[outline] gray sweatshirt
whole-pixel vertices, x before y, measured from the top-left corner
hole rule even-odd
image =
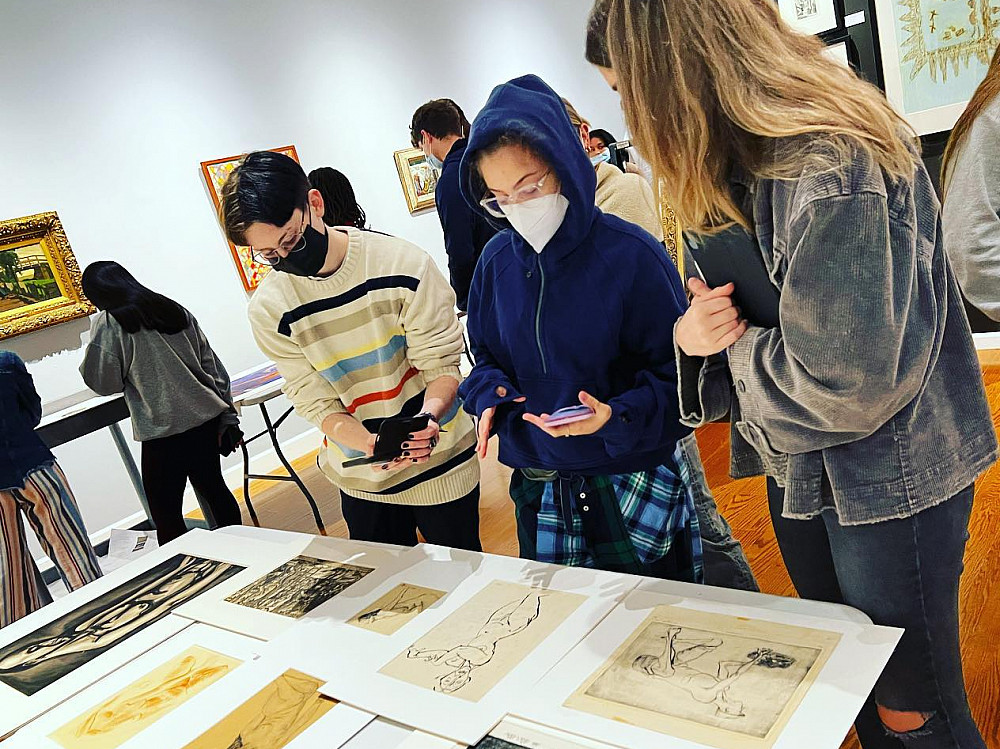
[[[168,335],[144,329],[130,335],[107,312],[102,312],[93,319],[91,336],[80,371],[87,386],[100,395],[111,395],[124,392],[136,441],[146,441],[183,433],[224,413],[230,414],[223,421],[235,423],[229,376],[195,319],[189,314],[189,326],[179,333]]]
[[[961,288],[969,302],[993,320],[1000,321],[1000,98],[996,98],[975,120],[955,161],[942,212],[942,218],[945,247]]]

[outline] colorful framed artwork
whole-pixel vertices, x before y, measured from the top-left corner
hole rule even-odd
[[[971,96],[986,74],[991,57],[997,46],[1000,27],[1000,8],[991,0],[875,0],[887,98],[919,135],[950,130],[964,110]]]
[[[54,211],[30,216],[0,221],[0,340],[86,316],[94,312],[94,307],[83,295],[80,269],[58,216]]]
[[[201,168],[217,213],[220,206],[221,190],[230,173],[238,166],[245,154],[201,162]],[[269,266],[257,263],[253,260],[250,248],[235,245],[228,241],[230,250],[245,290],[252,293],[270,270]],[[284,154],[299,162],[298,154],[293,144],[283,147],[268,150]]]
[[[815,35],[826,32],[841,26],[841,17],[836,0],[778,0],[779,13],[785,22],[800,33]]]
[[[428,162],[426,157],[419,148],[410,148],[397,151],[393,154],[409,212],[415,214],[435,207],[435,190],[440,173]]]

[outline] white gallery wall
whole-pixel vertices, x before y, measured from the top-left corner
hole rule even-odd
[[[294,3],[273,1],[163,0],[159,3],[100,0],[0,0],[0,219],[57,210],[81,266],[100,259],[117,259],[148,285],[184,304],[196,315],[231,374],[263,362],[245,319],[246,297],[230,257],[199,170],[199,162],[256,149],[295,144],[305,169],[333,165],[349,176],[374,228],[409,239],[428,250],[446,272],[443,242],[436,214],[408,215],[393,161],[393,151],[408,146],[408,126],[413,110],[429,98],[450,97],[472,118],[496,84],[529,71],[541,75],[598,127],[624,132],[617,98],[583,59],[587,0],[432,0],[423,4],[398,0],[306,0]],[[55,453],[71,479],[93,539],[106,538],[105,529],[136,521],[139,506],[107,430],[61,447]],[[45,403],[71,396],[84,388],[77,371],[88,326],[83,321],[0,342],[26,359]],[[313,436],[296,441],[310,426],[292,416],[281,433],[293,456],[317,447]],[[261,424],[255,414],[246,414],[244,431],[256,431]]]

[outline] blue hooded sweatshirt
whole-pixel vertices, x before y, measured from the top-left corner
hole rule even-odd
[[[468,329],[476,366],[459,391],[468,412],[478,416],[490,406],[498,406],[494,424],[500,438],[500,461],[509,467],[557,470],[584,475],[605,475],[638,472],[669,463],[677,441],[691,431],[679,422],[677,376],[673,338],[674,323],[688,306],[681,281],[662,246],[642,228],[602,212],[595,205],[596,174],[557,94],[537,76],[528,75],[497,87],[475,120],[461,165],[463,194],[471,205],[481,211],[482,182],[472,170],[478,152],[494,143],[501,134],[513,131],[522,134],[554,171],[570,204],[563,224],[539,255],[508,225],[488,243],[478,263],[470,290]],[[581,389],[610,405],[614,415],[596,435],[556,439],[521,419],[525,411],[539,414],[578,404]],[[524,405],[512,402],[524,395]],[[505,398],[495,391],[506,387]]]

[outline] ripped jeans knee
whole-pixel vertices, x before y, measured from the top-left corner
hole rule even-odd
[[[877,709],[880,721],[888,734],[903,741],[929,736],[933,731],[934,713],[915,711],[901,711],[888,708],[878,705]]]

